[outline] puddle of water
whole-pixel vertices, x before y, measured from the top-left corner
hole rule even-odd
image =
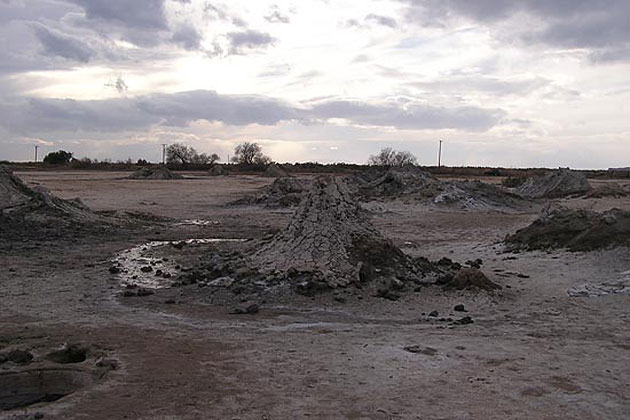
[[[190,239],[179,241],[153,241],[141,244],[118,253],[112,262],[120,268],[120,272],[119,277],[123,286],[132,285],[150,289],[166,288],[171,286],[174,278],[178,272],[176,268],[177,264],[170,259],[166,258],[153,256],[156,250],[163,247],[180,244],[192,245],[225,242],[243,242],[245,239],[198,238],[200,239]]]

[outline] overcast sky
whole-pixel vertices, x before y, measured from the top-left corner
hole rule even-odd
[[[64,148],[79,157],[160,160],[160,143],[184,142],[202,152],[221,154],[224,162],[238,141],[258,141],[275,161],[362,162],[385,146],[412,151],[423,165],[436,163],[438,139],[444,140],[443,162],[448,165],[534,166],[587,168],[630,167],[630,0],[277,0],[273,1],[139,0],[0,0],[0,159],[29,160],[37,143],[41,153]]]

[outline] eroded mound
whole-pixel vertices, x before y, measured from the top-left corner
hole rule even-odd
[[[606,184],[592,189],[585,194],[583,198],[598,198],[611,197],[618,198],[630,196],[630,189],[627,189],[616,183],[612,183],[610,184]]]
[[[276,177],[274,178],[288,177],[290,176],[287,171],[280,166],[281,165],[274,164],[270,164],[266,169],[263,175],[265,177]]]
[[[64,226],[106,223],[105,218],[92,212],[78,200],[66,200],[58,198],[42,187],[30,188],[25,184],[6,167],[0,167],[0,226],[5,230],[21,229],[26,231],[45,226]]]
[[[442,181],[435,178],[429,173],[417,167],[410,166],[401,168],[378,169],[374,168],[355,175],[352,179],[360,197],[365,200],[384,199],[407,198],[433,205],[443,206],[458,209],[497,211],[522,210],[530,208],[531,204],[518,195],[509,192],[499,187],[478,181]]]
[[[253,196],[248,196],[233,202],[229,205],[244,205],[261,204],[270,207],[291,207],[299,205],[305,193],[311,186],[312,180],[307,178],[284,177],[286,178],[278,178],[270,185],[264,188],[260,194]]]
[[[559,169],[542,175],[529,178],[518,187],[516,191],[521,196],[534,199],[541,198],[558,198],[567,197],[573,195],[579,195],[587,193],[591,188],[586,177],[583,173],[566,169]]]
[[[479,290],[492,291],[501,289],[501,286],[489,280],[481,270],[473,267],[466,267],[459,270],[447,285],[447,289],[464,290]]]
[[[600,213],[587,210],[574,210],[558,205],[548,205],[543,210],[539,218],[527,227],[506,238],[505,242],[509,250],[526,250],[564,248],[574,251],[585,251],[616,246],[630,245],[630,212],[618,209],[613,209]]]
[[[133,173],[127,178],[132,179],[162,180],[179,179],[184,178],[180,175],[170,171],[168,168],[160,166],[161,167],[144,167],[139,169]]]
[[[212,166],[208,172],[209,175],[214,176],[225,176],[229,175],[229,172],[225,169],[223,165],[216,164]]]

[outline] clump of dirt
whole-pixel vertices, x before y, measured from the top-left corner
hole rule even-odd
[[[489,280],[481,270],[471,267],[466,267],[460,269],[446,286],[447,289],[462,290],[482,290],[489,291],[500,290],[501,286]]]
[[[46,359],[56,363],[63,364],[71,364],[84,362],[87,359],[89,351],[87,347],[77,344],[69,344],[71,345],[66,345],[62,348],[54,351],[46,355]]]
[[[585,175],[580,172],[567,169],[561,169],[552,171],[540,176],[530,177],[517,188],[516,192],[526,198],[538,199],[539,198],[560,198],[575,195],[581,195],[587,193],[591,188]]]
[[[171,171],[168,168],[161,166],[157,167],[142,167],[127,177],[130,179],[163,180],[178,179],[182,179],[184,177]]]
[[[611,197],[618,198],[630,196],[630,190],[626,190],[625,188],[620,185],[616,183],[610,183],[592,189],[583,196],[583,198],[598,198]]]
[[[508,250],[524,250],[567,248],[572,251],[587,251],[616,246],[630,245],[630,211],[626,211],[615,208],[601,213],[585,210],[575,210],[559,205],[550,204],[545,207],[541,213],[540,217],[529,226],[507,237],[505,241]]]
[[[255,204],[264,205],[267,207],[293,207],[299,205],[305,192],[311,187],[312,179],[306,178],[286,177],[284,178],[277,178],[271,185],[264,187],[261,193],[253,196],[248,196],[230,203],[230,205],[251,205]]]
[[[225,168],[223,165],[216,164],[212,166],[208,172],[209,175],[214,176],[225,176],[229,175],[229,173]]]
[[[529,203],[521,197],[496,186],[478,181],[442,181],[435,178],[429,173],[417,167],[409,166],[408,167],[383,169],[371,169],[355,175],[352,179],[360,197],[365,200],[407,198],[426,202],[428,204],[460,209],[496,211],[523,210],[531,207],[531,203]]]
[[[274,178],[289,177],[290,175],[286,170],[279,165],[274,163],[268,166],[263,174],[264,177],[272,177]]]

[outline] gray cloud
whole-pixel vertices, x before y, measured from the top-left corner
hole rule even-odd
[[[85,11],[87,18],[91,20],[100,20],[118,24],[132,28],[138,28],[152,30],[166,30],[168,26],[164,10],[164,0],[109,0],[105,1],[99,0],[68,0],[82,7]]]
[[[265,48],[274,44],[276,40],[270,34],[254,30],[245,30],[247,31],[231,32],[226,35],[229,41],[229,54],[243,54],[248,51],[258,49]]]
[[[367,22],[371,22],[375,23],[379,25],[386,26],[392,28],[396,28],[397,26],[397,21],[393,18],[391,17],[374,14],[368,14],[365,19]]]
[[[0,126],[12,133],[23,136],[35,136],[57,132],[101,132],[144,131],[157,125],[183,127],[196,120],[216,121],[233,126],[242,126],[251,124],[274,125],[282,121],[299,121],[306,124],[333,118],[344,118],[355,124],[394,127],[405,129],[457,129],[467,131],[484,131],[499,123],[504,115],[503,111],[469,106],[449,108],[410,103],[404,104],[371,104],[353,101],[327,100],[307,108],[298,108],[273,98],[247,95],[220,95],[213,91],[200,90],[171,94],[159,94],[130,98],[82,101],[63,99],[26,98],[9,100],[0,104]]]
[[[176,44],[182,47],[187,50],[195,50],[199,49],[201,45],[202,37],[200,33],[193,26],[189,25],[184,25],[177,28],[172,35],[171,40]]]
[[[33,23],[32,26],[36,36],[41,43],[44,49],[45,55],[59,56],[63,58],[80,62],[87,62],[95,55],[95,51],[87,44],[80,39],[58,32],[38,23]]]
[[[278,7],[278,6],[274,5],[271,10],[269,14],[264,17],[264,18],[267,22],[274,23],[283,23],[287,24],[290,23],[290,19],[286,14],[282,13]]]
[[[436,93],[442,92],[460,94],[481,92],[496,96],[515,95],[519,95],[528,94],[536,90],[549,85],[550,81],[541,77],[517,80],[503,79],[495,77],[475,75],[462,76],[452,75],[435,80],[409,82],[407,85],[424,90]]]
[[[528,27],[509,29],[515,31],[512,36],[528,44],[541,44],[562,48],[586,48],[591,50],[591,57],[596,61],[618,60],[627,59],[625,52],[630,46],[630,25],[627,20],[630,15],[630,0],[601,0],[597,1],[587,0],[524,0],[520,1],[504,0],[400,0],[409,5],[408,17],[413,21],[424,25],[445,26],[452,17],[465,17],[490,26],[515,16],[518,13],[524,13],[536,18],[544,25],[540,30],[533,30]]]

